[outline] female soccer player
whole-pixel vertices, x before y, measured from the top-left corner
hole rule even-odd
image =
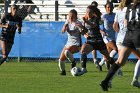
[[[127,8],[132,2],[132,0],[122,0],[120,4],[119,3],[119,8],[117,13],[116,14],[113,26],[116,32],[118,32],[118,34],[116,42],[118,49],[118,54],[121,49],[123,45],[122,44],[126,33],[127,29],[124,25],[125,15]],[[138,61],[135,67],[135,71],[132,83],[130,83],[134,86],[138,86],[139,84],[137,82],[138,80],[137,75],[138,77],[137,73],[138,75],[137,71],[138,72],[140,68],[139,67],[140,61]],[[139,59],[140,59],[139,55],[137,51],[130,51]]]
[[[65,63],[63,62],[67,59],[66,58],[71,62],[72,62],[71,67],[72,68],[76,66],[76,64],[73,57],[73,54],[79,52],[81,44],[81,34],[77,26],[78,24],[82,24],[77,20],[77,11],[73,9],[69,12],[68,17],[68,18],[65,23],[62,29],[62,33],[67,32],[68,38],[68,40],[61,53],[59,60],[59,66],[61,73],[59,74],[64,75],[66,75],[65,67]]]
[[[115,41],[116,40],[115,37],[115,32],[113,28],[114,19],[115,17],[115,13],[113,13],[113,8],[114,8],[112,3],[111,2],[107,2],[105,5],[106,15],[105,13],[102,17],[103,22],[103,26],[102,30],[104,31],[101,31],[105,33],[102,34],[103,38],[103,39],[107,47],[108,52],[110,53],[110,57],[114,58],[114,57],[117,53],[117,47]],[[99,64],[102,66],[105,62],[104,57]],[[111,66],[107,66],[109,70],[109,68]]]
[[[14,42],[14,40],[16,29],[18,29],[18,32],[20,35],[21,31],[22,23],[22,19],[18,16],[17,15],[17,7],[18,6],[15,5],[11,6],[11,13],[8,14],[3,16],[0,23],[0,27],[2,28],[0,39],[1,37],[0,42],[2,50],[2,58],[0,60],[0,65],[5,61],[8,56],[9,52],[10,53],[12,46]]]
[[[140,37],[140,15],[139,17],[140,13],[140,0],[134,0],[134,4],[128,7],[126,12],[125,21],[125,26],[127,26],[127,30],[126,33],[123,43],[124,48],[123,46],[122,49],[120,51],[119,56],[117,60],[112,66],[109,70],[107,75],[103,81],[102,81],[100,85],[104,91],[108,91],[108,84],[109,82],[120,67],[124,65],[127,60],[127,59],[130,54],[132,50],[138,50],[140,53],[140,41],[139,43]],[[138,69],[137,76],[137,80],[136,78],[137,86],[138,87],[140,87],[139,85],[140,85],[138,81],[138,77],[140,74],[140,64],[138,61],[138,66],[137,64],[139,71]],[[140,58],[140,55],[139,56]]]
[[[82,74],[86,73],[87,70],[86,69],[87,55],[93,50],[99,50],[105,57],[106,61],[111,62],[109,63],[113,63],[113,61],[109,56],[108,52],[106,48],[106,46],[102,38],[100,31],[99,25],[99,21],[98,17],[97,17],[94,15],[93,14],[97,12],[98,8],[97,10],[97,7],[90,5],[89,5],[86,10],[86,14],[87,18],[83,17],[84,25],[83,27],[83,25],[79,25],[80,28],[85,29],[86,27],[86,31],[83,31],[82,35],[83,33],[86,39],[87,39],[86,43],[83,44],[81,50],[81,59],[82,71],[81,75]]]

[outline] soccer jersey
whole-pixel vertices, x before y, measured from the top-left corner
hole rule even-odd
[[[85,23],[85,26],[88,30],[87,35],[88,33],[89,38],[88,36],[87,41],[95,42],[98,41],[96,42],[101,41],[103,40],[101,35],[99,26],[99,22],[98,18],[94,16],[95,17],[93,17],[87,21],[93,23],[94,24],[95,23],[98,25],[95,27],[93,27]]]
[[[115,17],[114,22],[118,22],[119,24],[119,30],[116,41],[116,44],[122,44],[123,41],[126,33],[127,29],[124,24],[125,15],[127,8],[127,7],[122,8],[124,9],[119,9],[116,14]]]
[[[1,19],[1,24],[3,25],[7,24],[10,26],[8,28],[2,27],[1,36],[2,40],[4,41],[8,41],[13,42],[15,35],[16,29],[17,29],[16,25],[19,25],[21,28],[22,24],[22,19],[20,17],[16,16],[17,17],[12,17],[10,13],[6,15],[6,17],[5,15],[3,19]]]
[[[128,7],[125,18],[128,22],[127,29],[128,27],[128,31],[126,33],[123,43],[124,46],[134,49],[138,49],[136,48],[140,49],[140,41],[139,43],[140,37],[140,19],[138,15],[140,15],[140,4],[139,4],[134,8],[130,7],[132,6]]]
[[[68,47],[73,45],[80,46],[81,46],[81,34],[79,30],[76,26],[76,23],[78,23],[76,22],[81,23],[80,21],[76,21],[75,23],[72,23],[68,22],[68,20],[64,23],[67,24],[68,24],[69,30],[70,31],[67,31],[68,38],[67,42],[65,46]]]
[[[114,41],[115,39],[115,32],[113,28],[114,19],[115,17],[115,13],[111,13],[113,14],[105,14],[102,16],[102,20],[105,22],[103,22],[104,26],[104,30],[109,38],[113,39]]]

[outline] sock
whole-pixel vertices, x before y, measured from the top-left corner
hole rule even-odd
[[[116,56],[117,52],[116,50],[112,50],[110,53],[110,57],[113,58]]]
[[[105,61],[104,57],[103,57],[99,64],[101,66],[103,66],[105,62]]]
[[[119,66],[115,63],[114,63],[109,70],[105,79],[104,80],[105,82],[109,82],[113,77],[117,71],[120,67],[121,66]]]
[[[65,71],[65,64],[63,60],[62,62],[59,58],[59,67],[60,71]]]
[[[138,80],[138,78],[140,74],[140,60],[138,60],[135,66],[134,74],[133,79],[134,80]]]
[[[112,64],[111,65],[115,63],[115,60],[114,59],[110,57],[108,61],[108,63]]]
[[[3,61],[6,61],[6,58],[1,58],[0,61],[0,65],[5,62]]]
[[[73,62],[74,60],[73,55],[69,50],[65,50],[65,52],[64,53],[67,58],[70,62]]]
[[[81,62],[82,68],[86,68],[87,57],[86,53],[82,53],[84,54],[81,54]]]

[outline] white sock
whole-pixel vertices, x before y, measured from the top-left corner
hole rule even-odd
[[[133,79],[134,80],[138,80],[138,78],[140,74],[140,60],[138,60],[135,66],[134,74]]]
[[[113,58],[116,56],[117,52],[116,50],[112,50],[110,53],[110,57]]]
[[[104,57],[103,57],[99,64],[101,66],[103,66],[105,62],[105,61]]]
[[[64,53],[67,58],[70,62],[73,62],[74,60],[73,55],[69,50],[65,50],[65,52]]]
[[[65,69],[65,64],[63,60],[62,62],[59,58],[59,67],[60,71],[64,71]]]

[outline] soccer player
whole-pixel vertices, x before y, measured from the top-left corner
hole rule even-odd
[[[65,23],[62,29],[62,33],[63,33],[67,32],[68,38],[68,40],[63,49],[60,56],[59,61],[59,66],[61,73],[59,74],[64,75],[66,75],[65,66],[64,60],[65,61],[67,59],[72,63],[71,66],[71,68],[75,67],[76,65],[75,61],[73,57],[73,54],[79,52],[81,44],[81,34],[80,30],[77,26],[78,24],[82,24],[81,22],[77,20],[77,11],[73,9],[68,13],[68,18]]]
[[[97,13],[98,9],[97,7],[90,5],[89,5],[86,10],[86,17],[88,18],[83,17],[84,25],[79,25],[79,27],[83,29],[83,33],[82,33],[87,40],[86,43],[83,44],[81,48],[81,63],[82,67],[81,71],[82,73],[80,74],[83,74],[87,72],[86,68],[87,56],[92,50],[98,50],[104,55],[107,62],[112,63],[114,62],[109,56],[108,52],[106,48],[106,46],[102,38],[100,31],[99,25],[99,21],[98,17],[97,17],[94,15],[92,14]]]
[[[111,2],[107,2],[105,5],[106,15],[105,13],[102,17],[103,22],[103,26],[102,30],[104,31],[102,31],[103,35],[102,33],[103,39],[107,47],[108,52],[110,53],[110,57],[114,58],[117,53],[117,47],[115,41],[115,32],[113,28],[114,19],[115,17],[115,13],[113,13],[113,8],[114,8],[112,3]],[[102,66],[105,62],[104,57],[99,64]],[[109,65],[108,63],[107,66],[108,70],[110,66]]]
[[[32,7],[31,5],[18,5],[18,8],[17,15],[22,18],[22,20],[26,19],[24,18],[27,17],[28,13],[29,14],[32,10],[33,12]],[[15,0],[14,4],[16,5],[17,4],[33,4],[32,0]]]
[[[124,65],[126,61],[132,50],[138,50],[140,53],[140,41],[139,43],[140,37],[140,0],[134,0],[134,4],[128,7],[126,12],[125,21],[125,26],[127,26],[127,30],[126,33],[123,43],[124,48],[123,46],[122,49],[120,51],[119,56],[117,60],[111,67],[108,72],[107,76],[105,78],[101,83],[100,85],[104,91],[108,91],[108,85],[109,81],[113,78],[114,75],[120,67]],[[139,61],[137,66],[138,70],[136,73],[137,73],[136,83],[137,81],[137,86],[138,88],[140,84],[138,81],[138,77],[140,74],[140,64]],[[140,59],[139,60],[140,62]]]
[[[96,67],[99,69],[99,71],[102,71],[102,66],[100,66],[98,60],[97,60],[97,51],[95,50],[92,51],[93,59],[95,65],[96,65]],[[101,19],[101,15],[103,14],[100,12],[100,10],[97,8],[98,10],[96,13],[93,14],[100,19]],[[91,4],[92,6],[98,7],[98,3],[96,1],[93,1]],[[100,22],[100,23],[102,23]],[[101,21],[101,20],[100,20]]]
[[[15,5],[11,6],[11,13],[7,13],[9,14],[3,16],[0,22],[0,26],[2,29],[0,39],[1,37],[0,42],[0,43],[2,50],[2,58],[0,60],[0,66],[7,58],[9,53],[10,53],[12,46],[14,42],[14,40],[16,29],[18,29],[18,32],[20,35],[21,31],[22,23],[22,19],[18,16],[17,15],[17,7],[18,6]]]
[[[122,44],[126,33],[127,29],[124,25],[125,15],[127,8],[132,2],[132,0],[122,0],[120,4],[119,3],[119,8],[117,13],[116,14],[113,26],[116,32],[118,32],[118,34],[116,42],[118,49],[118,54],[119,52],[123,46]],[[138,73],[137,73],[140,68],[139,69],[140,61],[138,61],[135,67],[135,71],[132,83],[131,84],[131,85],[136,86],[138,86],[139,83],[137,83],[138,79],[137,76],[138,78]],[[139,59],[140,59],[138,52],[139,51],[136,51],[132,50],[131,52]]]

